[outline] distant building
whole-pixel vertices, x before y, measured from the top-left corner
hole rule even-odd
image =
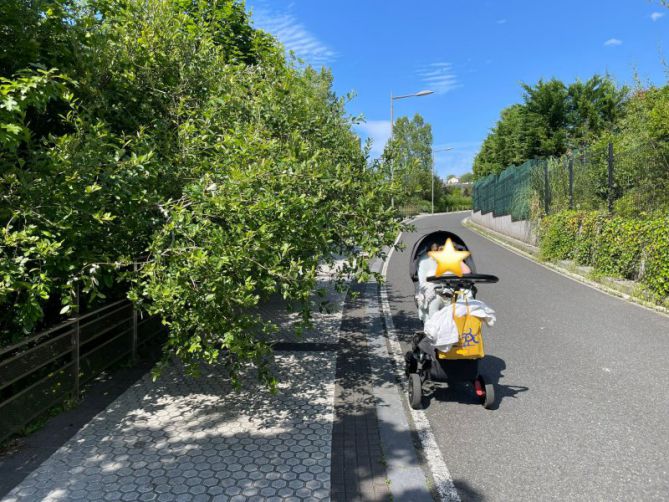
[[[452,177],[451,177],[445,182],[448,184],[458,184],[460,183],[460,179],[458,177],[454,176]]]

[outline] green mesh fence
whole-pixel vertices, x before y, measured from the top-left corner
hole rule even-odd
[[[535,160],[530,160],[519,166],[511,166],[498,175],[490,175],[475,182],[473,191],[474,211],[480,211],[485,214],[491,212],[496,216],[511,215],[514,220],[528,219],[530,215],[531,186],[532,174],[539,162]]]
[[[514,220],[527,219],[568,209],[587,210],[609,210],[617,214],[634,217],[646,213],[669,210],[669,145],[648,143],[620,146],[615,149],[604,143],[578,151],[573,151],[562,157],[528,161],[519,166],[512,166],[497,175],[490,175],[476,181],[473,190],[474,210],[499,216],[511,215]]]

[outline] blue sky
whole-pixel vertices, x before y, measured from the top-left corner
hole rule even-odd
[[[326,65],[333,70],[337,94],[355,91],[357,97],[347,106],[350,113],[364,115],[368,122],[356,129],[362,138],[371,137],[374,141],[373,155],[378,157],[389,134],[390,94],[408,94],[424,89],[435,90],[435,95],[395,101],[395,117],[420,113],[432,124],[435,148],[453,147],[453,151],[435,154],[437,173],[442,176],[468,172],[482,141],[499,116],[501,109],[521,100],[520,82],[534,83],[541,78],[556,77],[566,81],[589,78],[594,73],[608,73],[619,83],[632,84],[636,74],[643,83],[665,84],[669,70],[662,60],[669,60],[669,10],[653,0],[563,0],[559,1],[517,0],[482,1],[474,0],[410,1],[340,0],[247,0],[247,6],[254,11],[255,24],[277,36],[286,46],[313,66]]]

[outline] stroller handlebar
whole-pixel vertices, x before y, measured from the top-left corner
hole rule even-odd
[[[465,274],[460,277],[453,275],[427,277],[427,282],[432,282],[443,283],[450,286],[464,286],[479,283],[496,283],[500,280],[496,275],[472,273],[470,274]]]

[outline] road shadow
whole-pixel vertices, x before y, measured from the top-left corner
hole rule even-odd
[[[494,385],[495,400],[489,410],[498,410],[503,400],[509,398],[515,398],[518,394],[530,391],[527,386],[507,385],[502,382],[504,376],[503,371],[506,367],[505,361],[497,356],[487,355],[479,362],[479,372],[484,378],[486,382]],[[481,406],[481,400],[476,396],[473,384],[467,383],[429,383],[425,384],[425,391],[423,403],[424,408],[428,408],[433,400],[448,402],[456,402],[462,404]]]
[[[487,499],[482,493],[470,485],[467,481],[460,479],[454,479],[453,482],[458,492],[461,502],[483,502]]]

